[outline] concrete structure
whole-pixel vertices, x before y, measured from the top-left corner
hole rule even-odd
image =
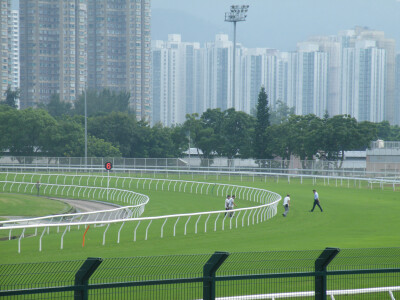
[[[20,75],[19,56],[19,14],[18,10],[11,10],[11,20],[10,27],[9,31],[11,35],[11,40],[10,59],[10,63],[11,89],[14,90],[18,89],[20,87],[20,83],[19,79]]]
[[[151,110],[151,69],[150,0],[141,0],[131,1],[121,0],[117,1],[97,0],[86,0],[88,4],[88,88],[96,90],[107,88],[116,91],[127,91],[131,94],[130,107],[136,113],[137,119],[150,120]]]
[[[309,39],[308,41],[318,44],[319,50],[328,54],[328,62],[327,85],[327,102],[326,109],[329,115],[332,116],[339,114],[340,93],[341,57],[341,47],[338,36],[317,36]]]
[[[400,142],[396,141],[395,142],[389,141],[378,140],[371,143],[370,149],[367,149],[367,172],[381,172],[383,176],[392,176],[393,173],[395,177],[400,171]]]
[[[343,48],[342,88],[342,97],[340,114],[349,114],[354,117],[359,121],[363,121],[380,122],[384,120],[385,106],[385,50],[376,48],[376,41],[361,40],[363,41],[357,41],[354,48]]]
[[[86,62],[87,20],[87,8],[86,1],[76,0],[68,0],[61,2],[49,0],[20,0],[20,61],[21,69],[20,76],[21,96],[20,100],[22,108],[38,105],[40,103],[48,103],[52,94],[59,94],[61,101],[73,103],[85,88],[87,66]]]
[[[96,90],[108,88],[114,91],[127,91],[131,95],[130,108],[136,112],[138,119],[150,120],[151,106],[151,79],[150,0],[129,1],[123,0],[116,1],[96,0],[66,0],[61,2],[52,0],[20,0],[20,23],[21,101],[22,108],[48,102],[52,94],[59,94],[62,101],[74,103],[86,88]]]
[[[378,94],[378,102],[383,102],[383,116],[378,115],[371,119],[367,119],[368,121],[377,122],[380,120],[386,120],[393,124],[398,124],[396,121],[396,109],[398,106],[395,102],[395,58],[395,40],[384,37],[384,32],[373,30],[363,27],[355,27],[355,29],[343,31],[338,34],[340,40],[342,44],[343,52],[343,57],[349,49],[372,48],[374,47],[380,50],[369,50],[374,53],[366,53],[361,55],[366,57],[369,56],[372,64],[376,67],[371,66],[371,72],[376,72],[371,75],[380,77],[381,82],[377,84],[383,84],[383,87],[379,86],[379,91],[371,90]],[[342,61],[342,68],[345,69],[350,67],[344,63],[345,61]],[[345,82],[346,78],[342,76],[342,83]],[[383,97],[380,92],[383,88]],[[343,84],[342,86],[342,95],[343,93]],[[370,92],[366,91],[364,92],[368,94]],[[380,71],[376,69],[380,67]],[[383,74],[377,73],[379,72],[383,72]],[[348,92],[347,88],[344,92]],[[362,41],[366,42],[363,45]],[[355,105],[358,103],[355,100]],[[381,60],[378,62],[375,60]],[[354,115],[357,119],[359,118]]]
[[[279,100],[290,108],[294,108],[297,115],[314,114],[323,118],[327,112],[330,117],[340,114],[348,114],[360,121],[380,122],[386,120],[393,124],[400,124],[400,104],[400,96],[395,102],[395,84],[391,82],[397,79],[400,83],[400,67],[398,67],[396,76],[393,54],[394,50],[394,40],[385,38],[383,32],[357,27],[355,29],[343,31],[336,36],[316,36],[297,44],[297,52],[281,52],[274,49],[260,48],[248,49],[238,45],[236,74],[237,82],[235,89],[236,97],[231,97],[232,55],[232,44],[227,35],[218,33],[214,42],[208,43],[203,47],[180,52],[185,61],[185,70],[182,70],[185,83],[181,90],[185,89],[186,113],[203,113],[207,108],[225,110],[232,107],[250,114],[254,112],[261,86],[265,86],[271,110],[275,110]],[[158,103],[155,95],[154,104],[161,107]],[[154,63],[154,71],[159,69]],[[236,103],[230,102],[234,98]],[[173,76],[180,77],[179,73]]]
[[[159,41],[155,41],[153,45],[153,68],[153,123],[160,122],[168,127],[175,124],[184,123],[186,114],[196,113],[199,108],[197,101],[197,83],[201,75],[198,71],[199,67],[198,55],[198,51],[201,46],[197,43],[188,43],[182,42],[180,34],[169,34],[167,42]]]
[[[397,54],[396,57],[395,79],[395,84],[396,88],[395,93],[395,104],[396,102],[395,109],[395,124],[399,125],[400,123],[400,54]]]
[[[306,42],[306,43],[298,43],[298,70],[296,89],[296,95],[297,93],[295,109],[297,115],[315,114],[319,117],[323,117],[327,109],[327,89],[328,55],[326,52],[321,52],[318,44]]]
[[[9,85],[11,85],[10,66],[11,68],[11,44],[10,27],[12,18],[11,17],[11,0],[0,0],[0,55],[0,101],[5,101],[5,93]]]
[[[232,57],[233,46],[232,42],[228,40],[228,35],[222,34],[217,34],[214,42],[206,44],[205,62],[207,66],[205,76],[206,76],[205,89],[206,93],[205,98],[207,108],[219,108],[223,111],[236,105],[230,101],[232,101],[231,93],[232,91],[231,87]],[[238,54],[240,57],[241,50],[237,49]],[[236,101],[239,97],[235,97]]]

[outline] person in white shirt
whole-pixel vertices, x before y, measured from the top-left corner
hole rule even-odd
[[[225,200],[225,209],[227,212],[230,208],[230,199],[231,199],[230,195],[227,195],[226,199]],[[225,215],[225,217],[227,213],[226,211]]]
[[[231,199],[230,197],[229,206],[229,210],[233,210],[233,206],[237,207],[238,206],[234,203],[235,197],[235,195],[232,195]],[[233,212],[232,211],[229,215],[229,217],[232,217],[233,216]]]
[[[316,205],[317,206],[320,208],[321,212],[323,212],[323,210],[321,206],[320,205],[319,196],[316,190],[313,190],[314,196],[314,202],[313,207],[310,211],[310,212],[314,212],[313,211]]]
[[[286,194],[288,195],[285,197],[283,201],[283,205],[285,209],[285,212],[283,214],[284,217],[286,217],[289,211],[290,203],[290,194]]]

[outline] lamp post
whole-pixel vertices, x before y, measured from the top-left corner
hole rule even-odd
[[[247,12],[249,7],[249,5],[232,5],[230,9],[230,11],[225,13],[225,21],[228,22],[233,22],[234,28],[233,49],[233,54],[232,87],[232,105],[235,106],[235,80],[236,48],[236,23],[241,21],[245,21],[247,16]]]
[[[86,96],[87,92],[86,87],[85,85],[84,102],[84,112],[85,118],[84,116],[85,126],[85,130],[84,128],[85,134],[85,170],[87,167],[87,94]]]

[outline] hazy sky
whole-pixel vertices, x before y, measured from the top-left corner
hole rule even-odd
[[[224,13],[228,11],[231,4],[250,4],[247,20],[237,24],[237,41],[242,43],[246,47],[265,47],[276,48],[280,50],[295,50],[297,42],[304,40],[313,35],[335,35],[341,30],[354,28],[356,26],[365,26],[373,29],[385,31],[385,36],[396,39],[396,47],[400,52],[400,0],[245,0],[241,1],[223,0],[151,0],[152,10],[152,34],[154,39],[166,39],[168,33],[181,33],[183,41],[213,41],[216,33],[227,33],[232,37],[233,25],[224,21]],[[18,0],[12,0],[14,9],[18,6]]]
[[[182,37],[183,41],[194,41],[203,39],[196,36],[205,34],[198,27],[204,27],[208,34],[207,40],[213,41],[215,33],[222,32],[227,33],[231,36],[233,32],[233,25],[224,21],[224,15],[232,4],[250,4],[247,20],[237,24],[237,41],[242,43],[246,47],[265,47],[276,48],[280,50],[295,50],[297,42],[304,40],[313,35],[336,35],[340,30],[351,29],[357,26],[365,26],[371,29],[381,30],[385,32],[385,36],[396,40],[396,47],[400,52],[400,0],[394,0],[262,0],[245,0],[241,1],[223,0],[152,0],[153,18],[153,37],[159,39],[160,35],[174,29],[176,34],[180,30],[186,33]],[[179,14],[186,20],[178,29],[173,23],[179,23]],[[168,21],[164,18],[171,13],[175,16]],[[155,19],[163,19],[161,26]]]

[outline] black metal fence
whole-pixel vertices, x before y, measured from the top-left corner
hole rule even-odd
[[[73,261],[17,264],[0,264],[0,298],[5,299],[189,299],[326,299],[400,299],[400,248],[366,249],[347,249],[327,248],[322,251],[281,251],[236,253],[218,252],[213,254],[123,258],[89,258],[85,261]]]

